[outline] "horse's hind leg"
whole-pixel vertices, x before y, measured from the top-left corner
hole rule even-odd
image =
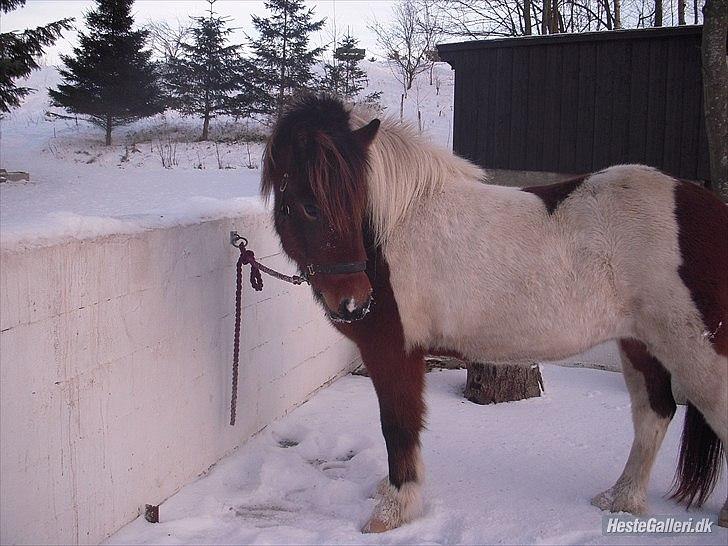
[[[624,470],[614,486],[592,498],[592,504],[602,509],[614,512],[623,511],[638,515],[643,514],[646,510],[646,490],[654,461],[676,407],[671,388],[670,375],[658,360],[652,356],[641,342],[632,339],[620,340],[620,350],[622,358],[624,375],[631,400],[634,431],[634,440]]]

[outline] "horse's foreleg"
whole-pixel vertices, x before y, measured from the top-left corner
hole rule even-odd
[[[365,361],[375,387],[379,401],[381,425],[387,449],[389,474],[379,485],[373,515],[361,531],[366,532],[383,532],[397,527],[419,516],[423,508],[422,490],[423,472],[419,444],[419,434],[423,424],[424,410],[423,392],[424,380],[424,362],[422,353],[405,354],[391,349],[384,354],[365,356]]]
[[[671,388],[670,375],[658,360],[653,357],[642,343],[635,340],[622,340],[620,344],[624,376],[631,399],[634,434],[633,444],[623,472],[613,487],[594,497],[591,503],[600,508],[614,512],[623,511],[638,515],[642,514],[647,510],[646,490],[654,461],[676,407]]]

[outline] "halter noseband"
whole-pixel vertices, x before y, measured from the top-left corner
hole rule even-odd
[[[360,261],[358,262],[345,262],[330,264],[308,264],[305,269],[303,276],[307,279],[318,274],[328,275],[345,274],[351,274],[366,271],[367,261]]]

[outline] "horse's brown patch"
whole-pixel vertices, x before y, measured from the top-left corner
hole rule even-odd
[[[728,242],[728,207],[709,191],[695,184],[685,181],[678,181],[675,187],[675,215],[678,227],[678,241],[682,261],[678,272],[702,318],[706,335],[718,354],[728,355]],[[698,409],[688,403],[677,470],[671,497],[690,506],[692,504],[702,505],[716,485],[723,462],[723,444]]]
[[[522,188],[522,191],[531,193],[539,197],[543,202],[549,214],[553,214],[557,207],[575,190],[581,185],[587,176],[581,176],[553,184],[538,186],[534,186]]]
[[[623,339],[618,342],[630,362],[624,364],[631,365],[643,375],[651,408],[660,416],[672,418],[676,409],[676,404],[672,392],[670,374],[656,358],[650,354],[643,343],[634,339]]]
[[[682,262],[678,270],[680,277],[690,292],[693,301],[701,316],[706,330],[705,334],[717,352],[728,356],[728,206],[711,192],[695,184],[685,181],[679,181],[675,188],[675,214],[678,226],[678,239]]]
[[[367,273],[374,290],[374,300],[371,312],[363,319],[350,324],[334,324],[338,329],[357,344],[374,385],[379,402],[381,425],[387,447],[390,483],[398,488],[409,481],[418,481],[416,452],[419,446],[419,435],[424,423],[425,406],[423,397],[425,364],[423,351],[418,349],[406,353],[403,327],[400,318],[397,304],[390,281],[389,267],[379,248],[375,248],[371,242],[372,237],[368,236],[368,264]]]
[[[273,194],[275,198],[275,225],[285,252],[302,267],[307,263],[351,262],[367,260],[366,274],[314,277],[311,282],[315,297],[334,311],[342,295],[353,296],[373,290],[374,300],[369,312],[357,321],[349,323],[334,322],[334,326],[357,344],[378,396],[381,424],[389,459],[389,481],[397,488],[408,482],[417,482],[419,438],[425,410],[423,396],[425,366],[422,350],[406,351],[403,327],[389,277],[389,268],[380,249],[375,246],[365,218],[368,195],[368,148],[380,124],[376,119],[360,130],[352,131],[349,125],[349,113],[340,101],[330,98],[309,96],[298,101],[278,120],[265,151],[261,188],[264,194]],[[321,217],[304,218],[306,204],[317,206]]]

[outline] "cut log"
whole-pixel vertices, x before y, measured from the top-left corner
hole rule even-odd
[[[538,364],[530,362],[494,363],[486,362],[468,362],[466,386],[464,392],[465,397],[472,402],[480,404],[488,404],[520,400],[533,397],[539,397],[543,389],[543,381]]]

